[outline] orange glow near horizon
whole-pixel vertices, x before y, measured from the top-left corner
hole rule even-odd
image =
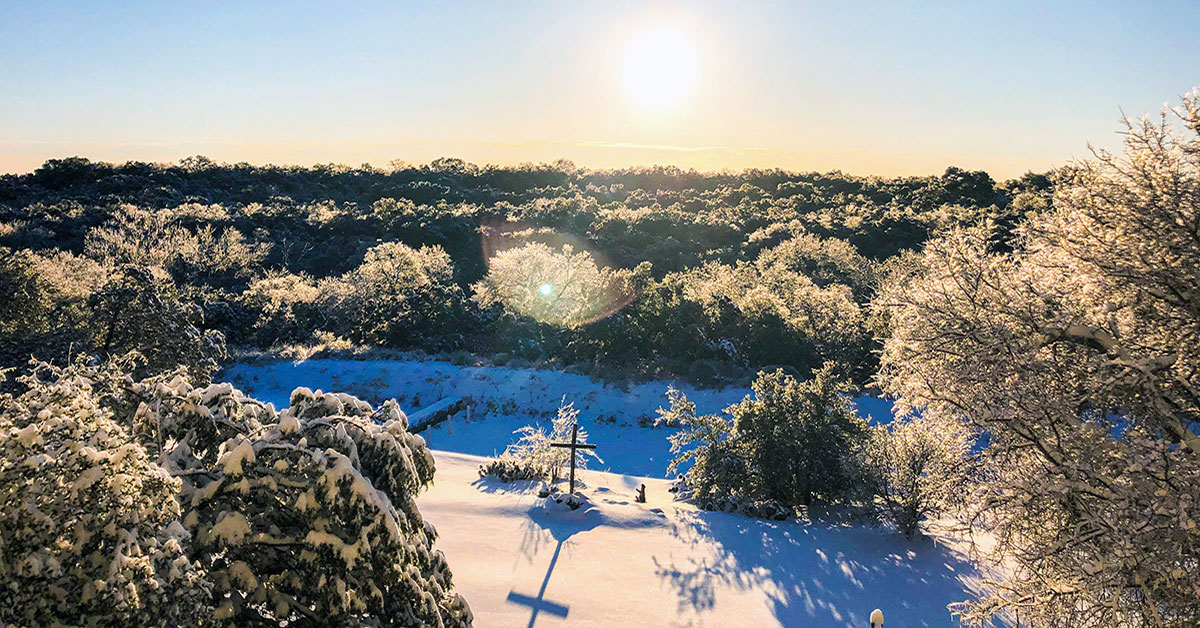
[[[173,162],[197,154],[221,162],[283,165],[425,163],[444,156],[500,166],[565,159],[592,169],[669,165],[706,171],[766,168],[888,176],[939,174],[949,166],[988,171],[997,180],[1045,170],[1088,156],[1088,144],[1119,150],[1119,112],[1151,113],[1199,83],[1200,51],[1183,16],[1098,7],[1088,12],[1023,0],[1017,6],[947,3],[927,10],[887,3],[762,3],[653,2],[485,4],[468,11],[435,4],[389,3],[368,8],[321,4],[283,12],[269,5],[241,4],[236,11],[214,11],[202,4],[152,5],[135,0],[121,4],[14,4],[0,23],[0,57],[16,61],[0,67],[0,172],[30,172],[51,158],[80,156],[101,162]],[[1112,44],[1154,34],[1137,46]],[[1148,68],[1145,73],[1113,72],[1126,67]]]

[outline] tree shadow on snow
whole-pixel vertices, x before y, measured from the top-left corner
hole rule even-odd
[[[654,557],[657,575],[676,591],[680,611],[704,612],[716,608],[720,589],[763,590],[774,615],[784,626],[866,626],[871,609],[882,608],[890,625],[914,627],[948,626],[956,623],[945,605],[971,597],[979,571],[961,554],[925,538],[910,541],[880,529],[861,526],[804,525],[791,522],[774,522],[719,512],[679,511],[680,519],[673,533],[691,546],[715,546],[715,551],[702,559],[689,558],[679,563]]]
[[[542,482],[534,480],[515,480],[510,482],[506,482],[494,476],[488,475],[479,478],[471,482],[471,485],[482,492],[492,494],[519,494],[536,493]]]

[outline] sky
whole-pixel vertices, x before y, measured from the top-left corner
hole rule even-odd
[[[1120,116],[1155,113],[1200,84],[1200,0],[1141,2],[764,2],[419,2],[20,2],[0,0],[0,172],[30,172],[47,159],[78,155],[94,160],[171,162],[196,154],[219,161],[286,164],[423,162],[453,156],[477,163],[551,162],[562,157],[592,169],[661,164],[708,170],[773,167],[889,176],[940,173],[948,166],[987,170],[999,180],[1088,157],[1089,147],[1120,148]]]

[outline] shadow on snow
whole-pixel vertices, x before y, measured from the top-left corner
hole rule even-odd
[[[703,560],[690,557],[680,563],[654,556],[657,575],[677,593],[680,612],[712,610],[718,603],[718,589],[759,590],[765,593],[774,616],[784,626],[866,626],[871,609],[882,608],[890,625],[939,627],[956,624],[945,605],[970,598],[980,574],[965,556],[926,537],[910,542],[880,529],[858,526],[802,525],[790,522],[775,522],[716,512],[679,511],[680,519],[673,533],[688,544],[715,547]]]

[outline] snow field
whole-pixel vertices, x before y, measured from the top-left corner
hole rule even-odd
[[[537,497],[537,482],[505,483],[477,476],[482,457],[438,451],[435,485],[417,500],[422,513],[439,531],[436,546],[446,553],[458,591],[467,597],[479,626],[782,626],[812,627],[867,626],[869,612],[882,607],[890,627],[956,626],[945,605],[965,598],[978,583],[978,572],[951,544],[926,538],[911,542],[880,528],[763,521],[733,514],[701,511],[673,500],[667,480],[591,471],[581,472],[588,503],[574,511]],[[645,482],[647,503],[635,503],[634,490]]]
[[[701,389],[682,383],[658,381],[622,386],[608,384],[586,376],[557,371],[498,367],[463,367],[446,362],[395,360],[362,361],[348,360],[313,360],[299,363],[284,361],[265,364],[235,364],[222,375],[249,396],[287,408],[290,392],[297,386],[348,393],[377,405],[389,398],[395,398],[410,418],[449,397],[463,397],[474,403],[470,410],[421,433],[431,448],[485,456],[496,455],[516,439],[512,431],[529,424],[548,425],[561,403],[572,403],[579,412],[580,428],[587,431],[604,463],[589,462],[594,469],[664,478],[670,457],[667,428],[652,428],[657,408],[667,405],[666,390],[671,384],[685,393],[701,413],[716,413],[752,392],[747,388]],[[879,421],[891,420],[891,403],[881,399],[866,397],[854,399],[861,413]]]

